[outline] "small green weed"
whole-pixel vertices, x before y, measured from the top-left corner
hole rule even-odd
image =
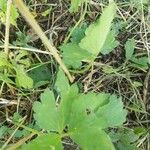
[[[91,92],[85,94],[81,93],[78,93],[78,87],[74,84],[70,86],[65,76],[61,70],[57,74],[56,88],[60,95],[54,96],[54,93],[47,88],[41,96],[41,102],[35,102],[33,106],[34,113],[34,117],[37,124],[40,128],[48,132],[37,137],[37,138],[22,147],[22,149],[26,150],[31,149],[39,149],[43,148],[47,150],[51,147],[59,150],[63,149],[62,147],[61,140],[62,138],[69,137],[83,149],[93,150],[91,149],[99,150],[99,148],[113,150],[114,148],[108,135],[107,136],[107,131],[108,127],[113,127],[120,126],[126,119],[127,112],[123,108],[123,104],[121,98],[117,98],[117,96],[104,93],[100,93],[98,94]],[[94,136],[95,137],[100,140],[95,140]]]

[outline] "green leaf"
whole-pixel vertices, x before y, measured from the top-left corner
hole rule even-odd
[[[60,47],[63,52],[63,59],[65,63],[68,67],[79,68],[82,64],[82,60],[88,60],[92,58],[90,53],[89,53],[81,48],[76,44],[72,43],[67,43],[69,44],[66,44]]]
[[[52,75],[51,71],[50,70],[48,67],[48,65],[44,65],[38,64],[40,65],[35,65],[32,70],[28,72],[29,77],[31,77],[33,79],[34,83],[34,87],[41,87],[39,86],[44,85],[48,83],[51,83]]]
[[[61,93],[62,98],[65,94],[66,96],[66,94],[70,89],[69,81],[68,80],[64,73],[60,68],[57,74],[57,77],[55,85],[57,89],[58,92]]]
[[[104,9],[104,10],[100,18],[93,24],[88,27],[85,33],[87,35],[81,40],[80,45],[81,48],[86,50],[91,53],[95,56],[97,56],[100,51],[101,51],[103,47],[108,34],[111,28],[111,24],[115,16],[116,12],[116,6],[114,2],[111,2],[108,7]]]
[[[74,43],[79,44],[82,39],[84,38],[85,34],[85,30],[87,29],[87,25],[85,24],[81,25],[83,26],[77,27],[76,27],[71,36],[71,42]]]
[[[11,7],[11,11],[10,20],[11,24],[17,27],[17,22],[16,24],[17,21],[18,16],[19,18],[19,12],[18,14],[17,10],[13,4]]]
[[[132,62],[131,66],[136,68],[143,69],[145,70],[149,68],[148,63],[149,63],[148,58],[149,57],[141,57],[139,58],[133,57],[129,60]]]
[[[51,13],[52,9],[52,7],[49,8],[43,12],[40,14],[45,17]]]
[[[109,134],[109,135],[111,138],[114,144],[115,144],[116,150],[138,150],[138,149],[135,145],[136,141],[140,138],[139,137],[137,134],[135,134],[133,130],[126,128],[121,128],[116,131],[112,130]]]
[[[76,128],[81,128],[79,127],[85,124],[88,124],[89,126],[93,126],[95,127],[98,123],[99,128],[105,127],[106,125],[104,120],[100,118],[101,119],[97,118],[97,117],[95,113],[99,107],[100,107],[108,103],[109,102],[108,99],[110,95],[108,94],[102,93],[98,94],[90,92],[91,93],[83,94],[79,94],[77,98],[73,101],[72,107],[69,124],[69,128],[71,131],[75,129]]]
[[[125,45],[125,53],[126,51],[125,55],[127,60],[129,60],[133,55],[136,44],[134,39],[128,39],[128,40]]]
[[[35,102],[33,106],[33,109],[35,113],[34,112],[34,117],[38,126],[42,129],[44,129],[50,131],[62,131],[63,129],[63,127],[60,127],[59,118],[59,114],[57,110],[54,96],[53,92],[48,89],[47,88],[41,96],[41,102]]]
[[[22,150],[62,150],[63,148],[61,144],[61,139],[58,135],[52,134],[44,134],[46,135],[42,135],[31,141],[27,144],[24,144],[21,149]]]
[[[111,66],[103,66],[102,69],[103,72],[107,74],[110,74],[118,72],[120,70],[118,68],[114,68]]]
[[[109,127],[113,127],[122,125],[125,121],[126,119],[127,111],[123,109],[123,104],[120,97],[119,99],[114,95],[112,95],[111,97],[110,95],[109,102],[108,104],[101,107],[100,107],[96,113],[97,116],[104,119],[106,123],[107,127],[106,125],[105,128]]]
[[[6,0],[0,0],[0,21],[3,23],[5,23],[6,17],[7,1]],[[18,17],[19,17],[19,15],[17,11],[17,10],[13,4],[11,5],[10,16],[10,23],[15,26],[17,26],[16,22]]]
[[[11,58],[11,61],[14,66],[20,66],[18,65],[25,67],[23,68],[27,67],[26,68],[30,67],[31,61],[30,63],[29,53],[28,52],[23,50],[18,50],[20,51],[16,51],[14,55],[14,58]]]
[[[74,132],[71,136],[72,139],[77,143],[78,143],[81,148],[81,149],[88,150],[101,150],[99,149],[106,150],[115,150],[115,149],[109,137],[104,131],[97,128],[90,128],[87,126],[85,126],[81,128],[74,131]]]
[[[0,81],[2,81],[6,83],[7,84],[11,84],[15,85],[15,83],[9,78],[7,74],[4,74],[0,73]]]
[[[83,3],[87,0],[71,0],[71,6],[69,10],[71,11],[69,12],[77,12],[79,7],[83,4],[81,3]]]
[[[15,68],[16,74],[16,82],[19,87],[27,88],[28,89],[33,87],[33,81],[26,73],[23,68],[18,66],[19,67]]]
[[[114,150],[114,147],[108,135],[104,131],[103,129],[120,125],[125,121],[126,112],[123,108],[123,104],[120,97],[119,100],[116,96],[104,93],[97,94],[92,92],[85,94],[77,93],[79,92],[76,83],[70,86],[67,79],[62,70],[59,70],[57,77],[56,86],[60,90],[60,95],[59,100],[57,97],[57,103],[55,102],[55,98],[53,92],[47,89],[41,96],[41,102],[35,102],[33,106],[34,113],[35,111],[34,117],[38,126],[42,129],[44,129],[50,132],[54,131],[55,132],[61,134],[61,137],[67,136],[71,137],[82,149],[89,150],[93,150],[93,148],[99,150],[99,148],[111,150]],[[65,128],[65,133],[63,132]],[[96,141],[95,139],[96,136]]]
[[[70,119],[69,126],[70,130],[74,130],[75,128],[79,127],[84,124],[89,124],[89,126],[92,126],[100,128],[104,128],[113,127],[117,126],[122,125],[123,122],[125,122],[127,113],[123,108],[123,104],[120,97],[119,99],[114,95],[112,95],[104,93],[97,94],[93,93],[89,93],[87,94],[80,94],[77,99],[73,101],[72,108],[72,113],[70,117]]]
[[[119,43],[115,38],[117,35],[115,30],[111,30],[108,35],[105,42],[103,47],[101,51],[102,54],[104,55],[108,54],[116,48],[119,44]]]
[[[12,66],[7,59],[7,57],[5,53],[4,52],[0,52],[0,67],[8,67],[12,68]]]
[[[4,126],[1,126],[0,129],[0,139],[4,138],[5,134],[7,133],[8,127]]]
[[[71,113],[73,108],[72,107],[73,102],[77,99],[79,94],[78,93],[78,88],[76,84],[75,84],[71,86],[69,90],[70,91],[65,92],[68,94],[65,94],[65,95],[61,100],[59,108],[60,113],[62,122],[64,122],[64,126],[69,124],[70,122],[70,118],[72,117]]]
[[[26,33],[23,29],[23,32],[20,31],[16,32],[17,37],[15,41],[13,41],[13,44],[21,47],[29,47],[28,43],[30,43],[32,39],[31,35],[27,34]]]
[[[144,84],[138,81],[134,81],[133,84],[133,86],[137,87],[136,88],[144,86],[142,85]]]

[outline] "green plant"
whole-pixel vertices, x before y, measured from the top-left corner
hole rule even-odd
[[[0,0],[0,20],[4,25],[6,18],[6,10],[7,6],[5,5],[7,5],[7,1],[5,0]],[[15,26],[17,26],[16,21],[19,16],[18,12],[17,11],[17,10],[13,4],[11,7],[11,8],[10,23]]]
[[[148,69],[149,67],[148,68],[149,62],[149,58],[146,56],[139,56],[141,57],[134,55],[134,51],[136,44],[134,39],[128,39],[126,43],[125,44],[125,54],[126,60],[130,62],[129,65],[130,66],[134,68],[138,68],[144,71]]]
[[[70,13],[71,12],[77,12],[79,7],[80,6],[86,1],[88,0],[75,0],[71,1]]]
[[[10,86],[13,85],[17,85],[19,87],[28,88],[32,88],[33,86],[33,81],[27,74],[25,70],[30,66],[30,62],[29,58],[23,58],[28,56],[28,53],[25,51],[21,51],[21,50],[15,55],[14,53],[13,56],[11,56],[10,60],[8,60],[6,54],[4,52],[0,52],[0,75],[1,73],[0,81],[2,81],[8,85]],[[7,69],[7,72],[3,71]]]
[[[46,133],[42,133],[36,138],[32,141],[22,147],[23,150],[34,149],[39,149],[43,148],[48,150],[50,147],[56,149],[61,150],[62,148],[61,140],[69,137],[83,149],[92,150],[92,149],[99,150],[99,148],[104,149],[114,150],[115,149],[107,133],[108,127],[114,127],[122,125],[125,120],[127,112],[123,108],[123,104],[120,96],[119,99],[116,95],[112,95],[105,93],[101,93],[97,94],[92,92],[85,93],[79,93],[78,88],[76,84],[70,86],[67,79],[61,70],[58,73],[56,82],[55,86],[58,94],[54,96],[54,92],[52,90],[46,89],[44,93],[41,96],[41,102],[35,102],[33,106],[34,113],[34,117],[37,125],[42,129],[46,130]]]
[[[111,2],[108,7],[105,8],[100,17],[96,22],[91,24],[88,28],[83,27],[79,28],[76,28],[76,29],[72,35],[72,38],[70,43],[64,44],[60,47],[63,53],[63,59],[65,63],[68,67],[77,68],[75,69],[80,68],[82,60],[83,61],[88,62],[90,63],[94,61],[94,60],[100,52],[104,54],[106,54],[113,50],[118,44],[118,43],[115,39],[115,32],[113,29],[111,32],[111,25],[116,13],[116,4],[113,2]],[[78,35],[77,33],[78,31]]]
[[[149,54],[149,0],[130,0],[126,1],[112,0],[107,1],[99,0],[70,0],[72,1],[62,0],[52,1],[52,3],[46,0],[42,1],[33,1],[13,0],[11,5],[11,0],[0,0],[0,42],[2,50],[0,53],[0,96],[1,119],[0,128],[0,149],[5,150],[24,149],[22,150],[42,149],[46,150],[53,149],[59,150],[64,149],[72,149],[72,146],[77,149],[90,150],[96,149],[113,150],[141,150],[149,149],[149,99],[149,89],[148,91],[150,76],[149,65],[150,61]],[[54,45],[45,35],[49,33]],[[25,19],[32,29],[24,23],[23,18]],[[74,25],[68,32],[66,27],[71,27],[74,23]],[[60,51],[58,52],[55,46],[59,46]],[[23,17],[19,16],[16,7]],[[33,32],[38,35],[35,39]],[[41,28],[48,30],[43,32]],[[39,25],[35,19],[40,22],[40,27]],[[72,84],[74,78],[76,82]],[[129,113],[127,117],[127,109]],[[101,13],[99,18],[99,11]],[[94,23],[91,22],[96,19]],[[41,93],[40,99],[38,98]],[[122,124],[126,121],[126,124]]]

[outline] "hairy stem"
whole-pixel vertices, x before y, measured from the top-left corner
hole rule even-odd
[[[13,0],[14,3],[22,15],[25,19],[30,25],[34,30],[37,35],[39,36],[43,43],[52,54],[53,56],[56,60],[60,66],[66,74],[68,77],[71,83],[72,82],[73,82],[74,79],[73,78],[69,72],[66,66],[65,66],[57,52],[57,50],[48,39],[45,34],[42,30],[40,26],[39,26],[37,22],[34,18],[32,14],[30,12],[27,7],[23,2],[22,0]]]

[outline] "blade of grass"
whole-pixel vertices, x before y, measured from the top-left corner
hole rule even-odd
[[[27,141],[32,138],[35,134],[36,133],[31,133],[31,134],[23,138],[16,143],[14,144],[9,148],[6,150],[15,150],[25,143]]]

